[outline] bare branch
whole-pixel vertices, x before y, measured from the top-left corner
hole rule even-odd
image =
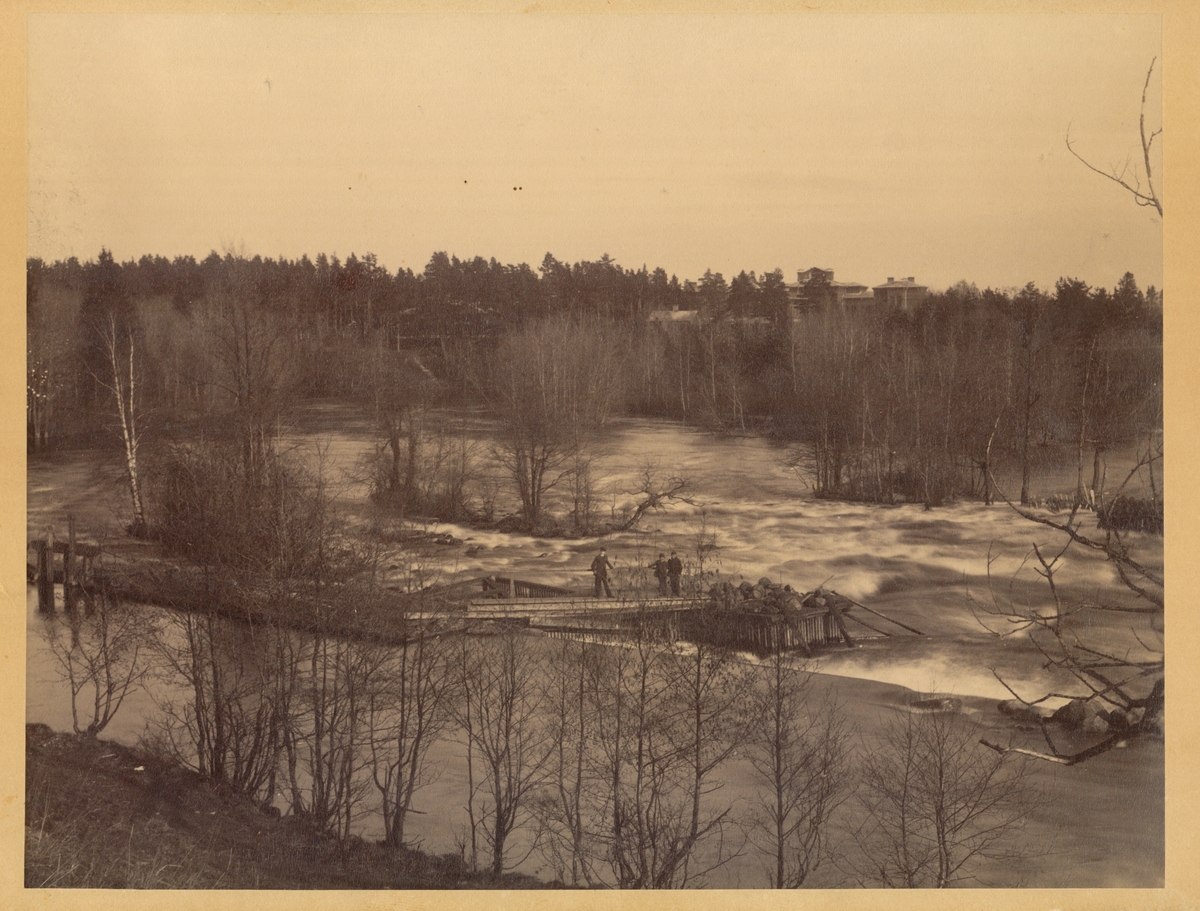
[[[1076,151],[1071,139],[1069,127],[1066,137],[1066,146],[1071,153],[1089,169],[1103,177],[1116,183],[1130,193],[1138,206],[1155,208],[1161,218],[1162,206],[1153,185],[1150,157],[1151,148],[1154,140],[1162,131],[1161,127],[1151,133],[1150,138],[1146,136],[1144,116],[1147,90],[1157,57],[1153,58],[1149,67],[1143,89],[1139,122],[1139,129],[1147,187],[1143,189],[1135,168],[1132,174],[1132,184],[1126,176],[1130,170],[1128,161],[1119,171],[1115,166],[1106,171],[1094,166]]]

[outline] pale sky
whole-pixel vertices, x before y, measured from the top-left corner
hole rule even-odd
[[[661,266],[681,279],[746,270],[833,268],[837,279],[873,284],[910,275],[936,289],[965,278],[982,286],[1052,285],[1062,275],[1109,287],[1130,270],[1142,285],[1162,286],[1162,220],[1071,157],[1063,143],[1069,127],[1079,150],[1100,167],[1140,160],[1138,125],[1141,90],[1151,58],[1159,57],[1147,100],[1147,126],[1161,126],[1161,21],[1158,16],[902,14],[320,16],[38,14],[28,19],[29,255],[90,260],[105,246],[120,260],[231,250],[272,257],[373,252],[385,267],[421,270],[434,251],[538,266],[548,251],[567,263],[608,254],[624,267]],[[1160,156],[1155,157],[1156,187],[1165,198]]]

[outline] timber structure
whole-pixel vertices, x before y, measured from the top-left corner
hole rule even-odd
[[[62,604],[67,612],[74,612],[81,601],[90,613],[94,608],[94,586],[96,575],[96,564],[102,551],[96,543],[77,541],[73,518],[69,518],[66,538],[56,538],[52,527],[48,528],[44,537],[27,541],[27,556],[32,552],[33,562],[27,561],[27,581],[36,586],[38,594],[38,611],[53,614],[56,605],[55,586],[62,585]]]
[[[663,641],[686,640],[765,655],[781,652],[799,651],[810,656],[814,650],[840,644],[850,648],[862,632],[851,633],[851,625],[885,637],[893,634],[853,614],[860,609],[918,636],[921,632],[833,591],[819,589],[803,595],[786,588],[787,606],[752,596],[765,590],[761,579],[758,591],[748,590],[749,598],[729,598],[730,588],[716,589],[701,597],[645,597],[634,594],[604,600],[551,586],[505,578],[489,577],[482,580],[482,593],[467,603],[465,619],[515,623],[557,637],[599,641],[613,641],[647,635]],[[783,587],[769,587],[783,593]]]

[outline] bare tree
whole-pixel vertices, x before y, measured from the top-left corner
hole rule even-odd
[[[306,646],[306,656],[300,667],[297,711],[292,714],[288,734],[289,754],[299,756],[300,778],[296,777],[294,760],[290,780],[293,795],[303,795],[299,803],[293,803],[292,812],[306,817],[319,829],[332,831],[340,840],[349,836],[358,811],[370,786],[366,774],[371,743],[371,709],[384,682],[381,671],[386,651],[378,645],[317,633]]]
[[[417,505],[422,453],[429,410],[436,384],[432,377],[416,359],[388,351],[377,350],[369,366],[373,413],[387,453],[387,466],[383,477],[376,484],[376,494],[395,505],[411,509]]]
[[[159,747],[179,762],[250,797],[268,804],[273,798],[285,739],[287,699],[295,673],[289,632],[264,624],[251,629],[209,614],[180,611],[170,613],[168,626],[160,640],[164,669],[177,680],[185,697],[167,700],[162,706],[163,715],[154,737]]]
[[[137,606],[124,603],[103,590],[96,597],[95,609],[84,618],[78,611],[64,618],[54,615],[46,616],[46,622],[52,626],[48,639],[55,662],[70,688],[73,730],[93,737],[103,731],[117,713],[127,696],[143,687],[146,679],[155,669],[152,657],[158,627],[153,615]]]
[[[384,665],[381,685],[369,693],[371,767],[375,785],[381,795],[386,844],[396,847],[404,845],[407,817],[414,811],[415,792],[435,778],[427,763],[428,751],[448,726],[452,670],[448,645],[444,638],[424,620],[407,620],[407,628],[399,646],[392,649]]]
[[[458,701],[453,707],[455,719],[466,736],[469,760],[473,769],[476,755],[482,767],[478,796],[472,779],[469,798],[473,845],[477,828],[491,854],[491,874],[498,877],[510,866],[517,865],[536,848],[536,840],[516,862],[508,854],[510,836],[534,821],[533,797],[546,779],[549,759],[555,746],[545,719],[546,697],[540,666],[530,658],[528,638],[519,631],[505,630],[492,637],[467,639],[460,654]]]
[[[1011,301],[1007,297],[996,298],[996,303],[1011,323],[1021,361],[1012,367],[1021,377],[1015,412],[1020,424],[1019,449],[1022,472],[1020,503],[1027,506],[1031,501],[1034,423],[1037,407],[1043,396],[1044,349],[1046,344],[1044,320],[1051,307],[1051,299],[1030,281]]]
[[[684,843],[694,848],[702,837],[718,835],[716,853],[701,870],[695,870],[691,863],[695,850],[683,854],[678,885],[685,886],[731,860],[741,851],[741,845],[730,847],[723,836],[733,808],[727,803],[713,807],[714,795],[725,786],[715,774],[730,758],[751,732],[754,668],[725,649],[699,643],[675,643],[665,651],[664,671],[667,675],[671,701],[670,735],[688,770],[689,778],[686,788],[690,801],[690,813]]]
[[[647,463],[641,467],[634,488],[626,492],[634,498],[634,503],[621,514],[616,516],[615,530],[626,531],[634,529],[648,512],[660,512],[670,504],[677,502],[698,507],[699,503],[691,492],[691,483],[688,478],[677,475],[664,475],[654,463]]]
[[[289,388],[295,380],[295,364],[285,321],[268,310],[256,297],[255,277],[251,263],[227,255],[222,281],[209,291],[207,309],[198,318],[205,328],[206,347],[212,363],[207,382],[225,395],[247,473],[255,477],[273,450],[279,419],[285,405]]]
[[[534,528],[542,517],[545,495],[563,480],[609,418],[623,393],[621,361],[614,336],[598,324],[574,321],[564,317],[533,325],[503,339],[491,364],[486,380],[479,382],[480,390],[501,423],[500,441],[495,450],[496,459],[513,479],[527,527]]]
[[[687,841],[690,801],[677,799],[686,780],[678,752],[667,735],[666,686],[660,665],[661,652],[657,645],[642,635],[629,648],[614,650],[601,681],[597,736],[609,794],[609,820],[605,836],[608,860],[618,888],[665,888],[673,884],[691,846]]]
[[[69,425],[72,404],[79,398],[75,382],[75,351],[80,345],[78,326],[79,299],[55,286],[47,287],[43,277],[45,268],[41,260],[32,259],[27,262],[27,304],[26,315],[27,337],[27,445],[31,452],[45,451],[55,444]]]
[[[692,859],[707,836],[720,836],[729,820],[729,808],[696,816],[694,799],[699,766],[699,788],[706,788],[706,762],[712,758],[703,745],[697,754],[691,728],[681,724],[680,690],[672,686],[671,667],[662,644],[651,634],[649,626],[623,648],[610,650],[596,676],[594,722],[596,780],[602,783],[596,837],[602,845],[614,884],[620,888],[655,889],[683,887],[729,857],[719,842],[715,848],[716,858],[702,872],[688,868]],[[708,716],[702,715],[701,730]]]
[[[551,738],[555,746],[550,758],[549,785],[536,807],[542,832],[540,851],[554,866],[560,878],[574,886],[596,886],[602,883],[598,863],[602,857],[601,842],[595,830],[603,815],[597,799],[602,783],[595,769],[595,758],[592,754],[596,732],[595,714],[598,676],[605,664],[600,650],[587,644],[564,640],[551,654],[548,664],[548,705],[550,713]]]
[[[1153,207],[1162,217],[1162,205],[1154,186],[1151,159],[1154,141],[1162,132],[1161,126],[1147,135],[1145,120],[1146,98],[1157,57],[1154,57],[1148,68],[1142,94],[1139,121],[1139,131],[1143,170],[1140,175],[1136,166],[1127,158],[1122,166],[1112,165],[1106,170],[1094,166],[1076,151],[1068,128],[1066,143],[1068,150],[1089,169],[1107,179],[1116,183],[1130,193],[1138,206]]]
[[[961,714],[952,712],[910,713],[885,723],[878,748],[867,747],[861,767],[858,800],[866,816],[853,835],[861,854],[850,862],[861,880],[893,888],[948,887],[964,881],[982,881],[980,867],[986,863],[1014,864],[1032,856],[1039,849],[1022,843],[1018,837],[1037,797],[1028,780],[1030,767],[1023,757],[999,755],[978,746],[974,725]]]
[[[774,861],[769,877],[773,889],[800,888],[830,856],[830,819],[854,790],[849,768],[848,734],[839,706],[830,701],[813,701],[811,673],[784,652],[776,652],[763,663],[747,754],[760,785],[758,824],[751,839],[763,855]]]
[[[1075,765],[1130,741],[1161,736],[1164,702],[1164,577],[1161,569],[1138,555],[1119,529],[1110,525],[1101,537],[1084,531],[1077,506],[1064,521],[1021,509],[1008,500],[1008,505],[1031,522],[1060,534],[1062,543],[1055,549],[1033,545],[1036,569],[1051,595],[1052,609],[1047,615],[1027,608],[1009,596],[1001,596],[989,581],[989,601],[971,601],[975,617],[996,636],[1026,635],[1051,668],[1074,683],[1073,691],[1021,692],[996,675],[1021,703],[1032,707],[1050,700],[1072,699],[1082,710],[1092,706],[1102,712],[1108,733],[1082,749],[1061,750],[1054,740],[1051,721],[1041,720],[1045,751],[984,742],[1000,754],[1021,753],[1067,765]],[[1102,558],[1114,568],[1120,587],[1105,597],[1076,602],[1066,599],[1056,581],[1067,553],[1074,548]],[[1151,468],[1162,456],[1152,449],[1144,452],[1131,473]]]
[[[138,453],[141,440],[138,371],[135,365],[135,341],[132,331],[119,329],[117,315],[110,312],[98,332],[104,351],[107,369],[105,375],[95,377],[96,382],[112,394],[117,413],[125,457],[126,475],[132,502],[133,520],[130,527],[131,534],[140,537],[146,534],[146,522],[138,464]]]
[[[168,590],[189,586],[193,596],[214,606],[213,614],[183,610],[171,616],[172,631],[162,638],[164,663],[188,696],[167,705],[159,737],[168,752],[188,765],[263,802],[273,801],[281,777],[290,791],[292,809],[343,835],[349,830],[355,808],[370,781],[364,782],[368,697],[380,659],[378,649],[334,637],[326,624],[374,595],[368,583],[355,581],[370,562],[347,543],[333,516],[321,466],[311,474],[277,452],[266,450],[257,466],[246,466],[242,440],[216,447],[179,449],[162,469],[160,497],[165,546],[181,558]],[[286,627],[281,619],[302,598],[314,621],[306,636]],[[215,615],[218,610],[246,619],[242,624]]]
[[[1005,496],[1007,504],[1027,520],[1060,533],[1062,544],[1056,552],[1044,552],[1040,545],[1033,548],[1037,571],[1050,591],[1054,609],[1048,618],[1030,611],[1008,599],[999,598],[988,580],[992,596],[988,603],[971,602],[977,617],[994,635],[1026,634],[1046,660],[1047,666],[1074,680],[1075,692],[1047,692],[1023,695],[1001,680],[1021,703],[1032,707],[1051,699],[1070,699],[1067,717],[1096,707],[1108,734],[1082,749],[1060,750],[1044,717],[1039,720],[1046,749],[1040,750],[982,741],[1000,755],[1024,754],[1066,765],[1076,765],[1133,740],[1162,736],[1164,701],[1164,634],[1165,580],[1162,570],[1137,553],[1110,516],[1102,516],[1103,536],[1085,532],[1078,517],[1078,506],[1061,521],[1017,507]],[[1093,601],[1067,603],[1055,581],[1063,559],[1072,548],[1102,556],[1115,569],[1121,588],[1117,594]],[[1156,58],[1149,65],[1143,89],[1139,124],[1145,183],[1129,162],[1103,172],[1078,155],[1067,132],[1067,148],[1089,168],[1128,190],[1138,206],[1154,207],[1161,217],[1162,207],[1153,183],[1150,151],[1162,127],[1147,135],[1145,124],[1146,98]],[[1162,441],[1155,435],[1160,423],[1149,430],[1149,443],[1121,487],[1143,470],[1148,474],[1154,509],[1159,510],[1159,495],[1154,479],[1155,465],[1162,461]],[[1128,628],[1119,633],[1113,628],[1117,619],[1130,621]],[[1094,479],[1100,476],[1098,463],[1093,470]],[[1021,506],[1028,505],[1023,491]],[[1160,408],[1154,414],[1161,423]]]

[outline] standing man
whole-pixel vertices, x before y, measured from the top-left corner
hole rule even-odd
[[[613,598],[608,579],[608,571],[612,566],[607,557],[604,549],[602,548],[592,562],[591,567],[594,577],[594,597],[599,598],[602,585],[607,598]]]
[[[651,565],[658,583],[658,591],[659,595],[664,597],[668,595],[668,578],[669,574],[665,554],[660,553],[656,562]]]
[[[680,585],[683,566],[675,551],[672,551],[671,556],[666,566],[672,592],[676,597],[680,596]]]

